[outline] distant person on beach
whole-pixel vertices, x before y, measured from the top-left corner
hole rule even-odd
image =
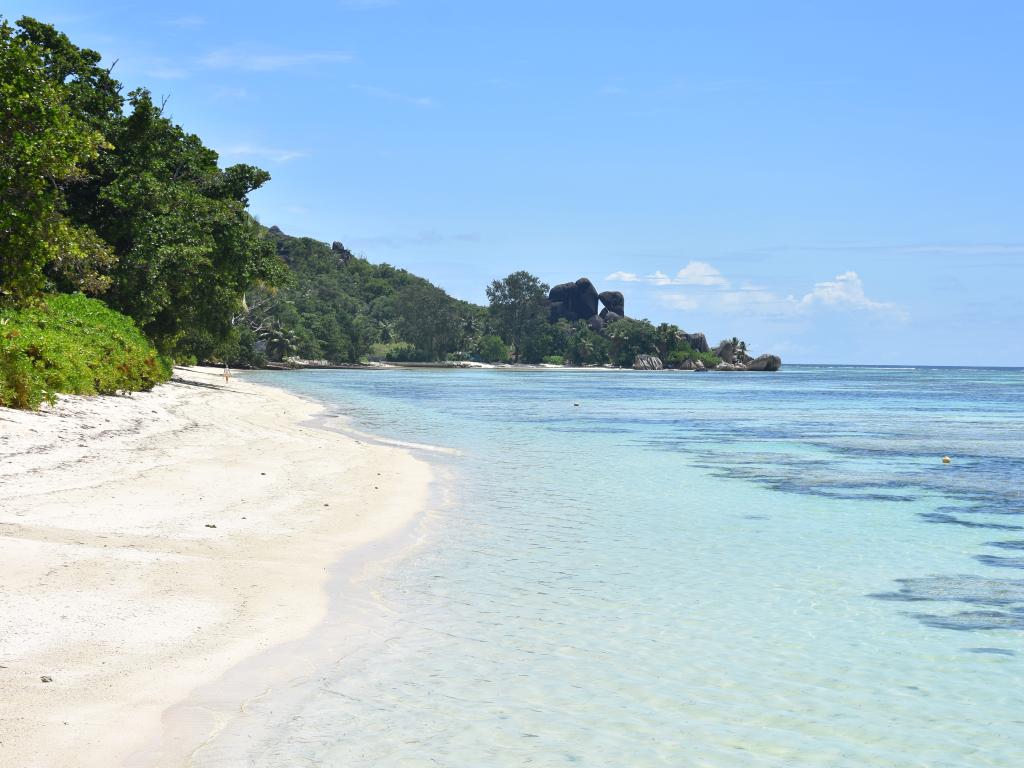
[[[231,375],[230,371],[226,363],[224,367],[223,373],[225,384],[229,383]]]

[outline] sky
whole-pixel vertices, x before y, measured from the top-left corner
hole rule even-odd
[[[143,86],[167,100],[166,113],[219,152],[224,166],[244,161],[268,169],[273,181],[252,196],[253,214],[291,234],[341,242],[358,254],[421,274],[459,298],[483,303],[488,282],[524,268],[551,285],[587,276],[602,290],[622,290],[627,314],[705,332],[711,341],[739,335],[754,353],[777,352],[786,362],[1024,366],[1024,45],[1024,2],[743,1],[361,0],[137,3],[8,0],[0,12],[12,21],[26,14],[54,24],[79,45],[101,51],[127,89]]]

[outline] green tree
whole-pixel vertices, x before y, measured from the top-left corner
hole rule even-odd
[[[68,104],[63,86],[50,80],[40,48],[16,33],[8,23],[0,20],[0,302],[16,303],[41,290],[45,283],[44,267],[55,263],[76,289],[98,292],[107,285],[101,271],[112,261],[110,251],[89,227],[75,224],[66,216],[65,190],[68,184],[85,176],[83,165],[96,157],[105,145],[103,136],[79,119]]]
[[[573,365],[597,365],[607,363],[609,356],[609,341],[602,335],[589,328],[585,321],[580,320],[570,326],[566,331],[565,355]],[[558,321],[560,325],[566,321]]]
[[[623,318],[611,324],[605,331],[610,344],[610,354],[612,363],[621,367],[628,367],[632,365],[636,354],[657,354],[657,345],[658,333],[654,326],[646,319],[638,320]]]
[[[227,340],[245,291],[258,284],[274,285],[283,281],[284,271],[272,244],[246,210],[248,194],[268,181],[269,174],[252,166],[238,165],[220,170],[215,153],[162,115],[147,91],[138,90],[129,95],[131,113],[110,126],[115,148],[100,169],[99,183],[91,185],[94,201],[83,191],[78,203],[89,208],[98,233],[113,246],[118,258],[106,300],[117,309],[133,317],[163,351],[191,352],[189,338],[204,337]]]
[[[532,337],[545,330],[547,310],[547,285],[526,271],[517,271],[500,280],[494,280],[486,290],[491,312],[503,337],[513,348],[513,362],[518,362],[531,343]],[[545,350],[537,350],[541,356]]]
[[[61,119],[81,142],[97,136],[89,151],[78,152],[84,172],[69,174],[59,187],[66,219],[77,235],[71,248],[56,251],[48,261],[47,273],[58,289],[103,288],[102,281],[111,283],[104,300],[133,318],[162,351],[200,357],[237,341],[238,331],[231,325],[245,291],[255,285],[280,283],[285,273],[271,243],[247,211],[247,195],[270,179],[266,172],[245,164],[219,169],[217,154],[165,117],[146,89],[134,90],[127,99],[128,115],[120,84],[99,64],[100,54],[77,46],[53,27],[25,17],[17,40],[24,49],[37,52],[38,63],[31,71],[47,81],[45,89],[59,94],[65,106]],[[95,266],[104,241],[117,259],[104,277]]]
[[[492,363],[506,362],[509,357],[509,350],[501,337],[492,334],[484,336],[480,339],[477,345],[477,353],[479,357],[483,362]]]
[[[439,360],[454,349],[459,319],[452,299],[440,289],[425,282],[407,285],[396,294],[395,301],[398,308],[398,328],[402,339],[415,345],[424,355],[427,360]]]

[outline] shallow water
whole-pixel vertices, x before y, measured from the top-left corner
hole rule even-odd
[[[442,459],[448,503],[424,522],[425,543],[360,584],[377,598],[328,662],[262,697],[195,758],[195,765],[318,766],[826,766],[1024,766],[1024,495],[1024,372],[1016,370],[809,367],[788,367],[778,374],[458,371],[331,371],[252,376],[325,402],[360,430],[396,439],[455,448],[459,455]]]

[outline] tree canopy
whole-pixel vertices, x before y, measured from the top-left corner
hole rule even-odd
[[[548,285],[526,271],[517,271],[500,280],[494,280],[486,290],[490,305],[490,311],[500,333],[511,345],[514,362],[518,362],[523,355],[539,359],[544,353],[539,349],[529,349],[531,345],[537,347],[538,336],[544,329],[548,312],[547,303]]]
[[[100,53],[78,47],[53,27],[25,17],[16,30],[4,21],[0,29],[0,202],[0,296],[19,302],[43,290],[82,291],[102,296],[109,306],[132,317],[163,352],[204,358],[232,339],[232,323],[245,291],[256,285],[274,286],[283,282],[286,273],[270,242],[247,211],[248,195],[270,179],[266,172],[245,164],[219,169],[217,154],[165,116],[144,88],[121,97],[121,84],[100,64]]]
[[[85,293],[100,298],[115,314],[107,316],[86,302],[64,302],[59,316],[66,319],[79,312],[114,326],[119,312],[132,320],[162,357],[258,365],[294,357],[350,364],[369,358],[400,360],[566,361],[579,365],[631,365],[635,354],[656,353],[667,362],[694,358],[678,327],[625,318],[606,324],[549,320],[548,285],[527,271],[516,271],[489,284],[487,308],[454,298],[429,281],[387,264],[373,264],[336,242],[332,245],[263,227],[248,213],[249,196],[270,180],[268,172],[244,163],[221,168],[217,153],[168,117],[149,91],[141,87],[127,94],[97,51],[79,47],[54,27],[25,17],[13,26],[0,18],[0,307],[18,318],[49,316],[20,309],[43,304],[56,293]],[[23,373],[42,359],[8,359],[0,367]],[[9,346],[25,356],[36,347]]]

